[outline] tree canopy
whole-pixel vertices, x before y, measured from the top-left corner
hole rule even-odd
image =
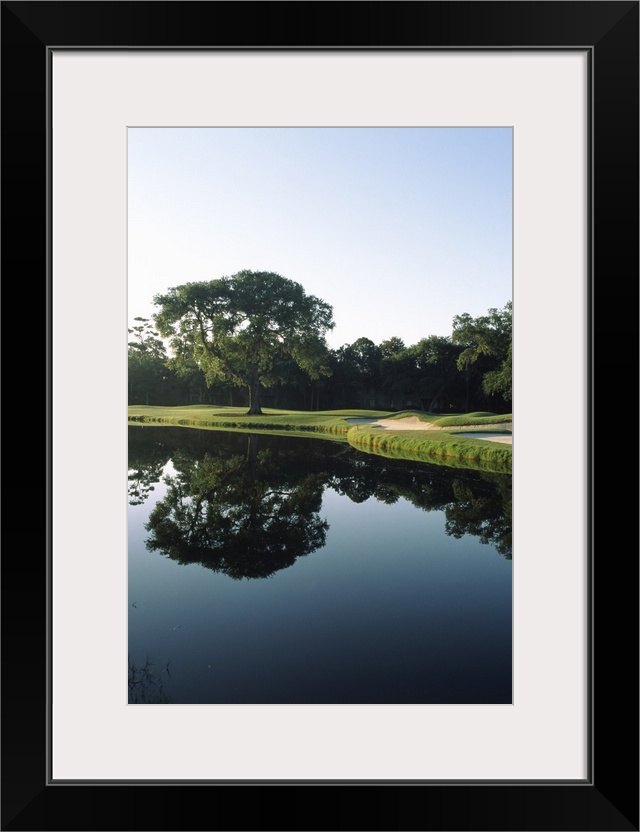
[[[161,335],[171,339],[172,347],[177,354],[192,356],[195,363],[204,372],[210,384],[216,379],[229,380],[246,387],[249,393],[249,415],[262,414],[260,398],[261,386],[273,384],[280,380],[281,368],[291,360],[313,380],[329,374],[328,355],[325,333],[334,327],[332,306],[314,296],[306,294],[302,285],[273,272],[256,272],[245,270],[236,274],[209,281],[185,283],[153,298],[160,310],[153,318]]]
[[[457,360],[458,369],[466,375],[468,384],[474,374],[479,377],[482,391],[485,395],[501,395],[505,401],[510,401],[512,394],[512,302],[510,301],[500,310],[493,308],[489,309],[487,314],[474,319],[467,313],[454,317],[452,341],[464,347]]]

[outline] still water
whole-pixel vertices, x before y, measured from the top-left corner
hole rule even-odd
[[[129,430],[128,671],[129,703],[166,704],[502,704],[512,702],[511,477],[372,456],[335,441],[175,428],[130,426]]]

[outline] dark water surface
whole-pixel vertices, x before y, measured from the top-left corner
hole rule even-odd
[[[372,456],[334,441],[162,427],[129,427],[129,701],[133,703],[204,704],[505,704],[512,700],[511,477]]]

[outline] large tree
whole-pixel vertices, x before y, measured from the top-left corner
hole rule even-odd
[[[154,302],[161,310],[153,317],[162,336],[171,338],[174,350],[191,352],[196,363],[204,372],[210,384],[216,379],[231,380],[249,391],[249,415],[261,415],[260,393],[262,385],[275,384],[279,379],[278,370],[287,356],[313,380],[329,373],[325,332],[333,328],[332,307],[315,296],[306,294],[302,285],[275,273],[244,271],[207,282],[186,283],[154,298]]]

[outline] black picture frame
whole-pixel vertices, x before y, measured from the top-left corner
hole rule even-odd
[[[9,337],[8,366],[29,355],[29,374],[10,399],[9,411],[25,396],[38,419],[25,431],[24,414],[18,416],[15,436],[28,435],[11,467],[6,499],[16,508],[5,513],[8,545],[2,560],[2,830],[334,830],[639,830],[638,701],[638,575],[637,492],[627,484],[637,480],[637,454],[629,461],[628,442],[636,443],[637,427],[624,411],[636,414],[638,367],[638,2],[509,2],[168,2],[2,2],[2,161],[3,287],[9,298],[8,310],[21,335]],[[51,563],[51,310],[48,137],[49,114],[48,64],[52,47],[85,48],[416,48],[587,49],[590,57],[591,111],[589,207],[591,224],[589,397],[591,402],[589,478],[590,707],[589,772],[586,782],[485,782],[389,783],[353,781],[229,783],[136,782],[59,784],[48,782],[50,681],[49,583]],[[47,520],[36,539],[31,521],[19,522],[26,505]],[[33,365],[42,373],[42,387],[33,391]],[[620,444],[616,433],[622,427],[629,432]],[[611,383],[616,371],[623,385]]]

